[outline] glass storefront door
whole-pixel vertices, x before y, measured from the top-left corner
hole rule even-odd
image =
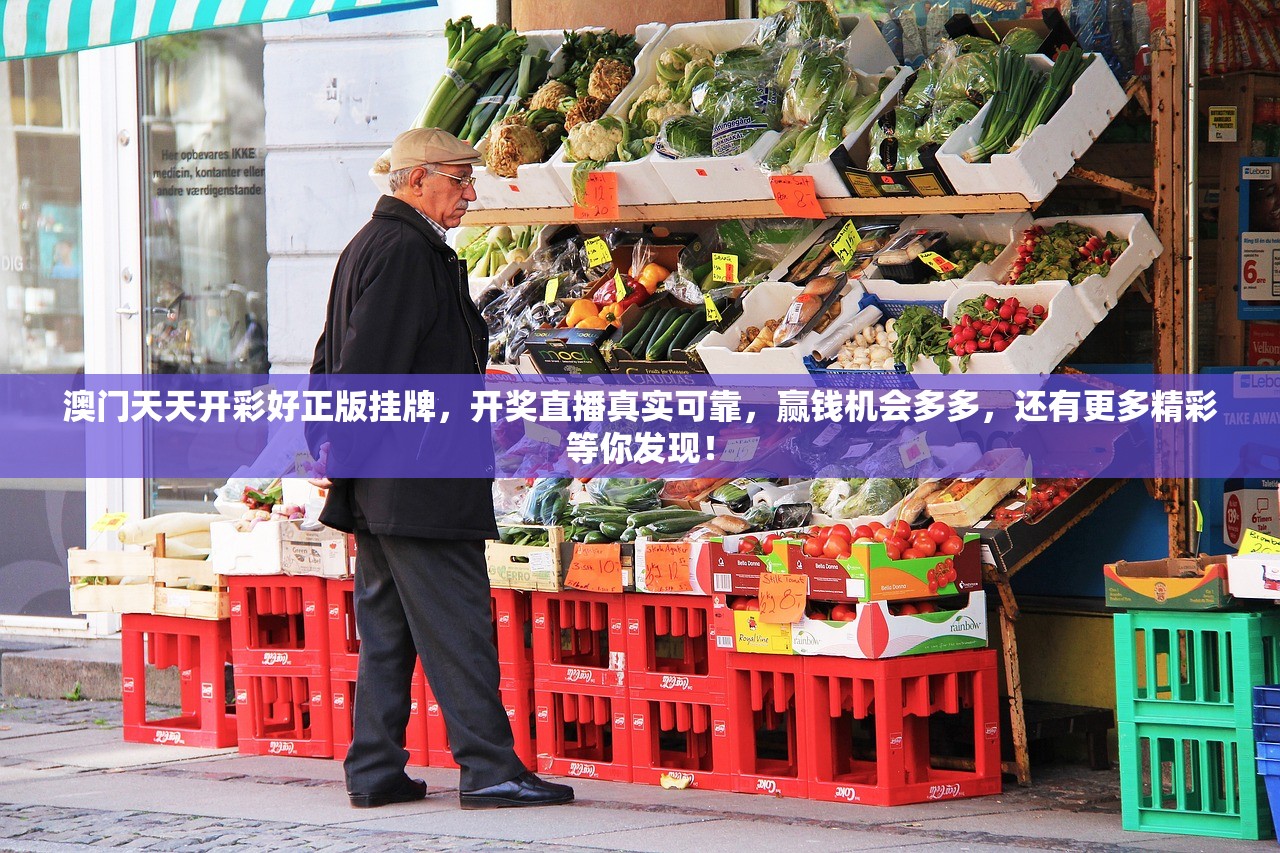
[[[9,373],[74,373],[85,370],[84,309],[79,111],[80,103],[77,57],[67,56],[0,62],[0,92],[8,96],[0,108],[0,368]],[[85,482],[0,479],[0,516],[7,520],[0,540],[0,617],[70,617],[66,568],[66,549],[86,544]]]
[[[265,115],[263,95],[263,39],[260,27],[240,27],[147,40],[139,45],[142,176],[144,370],[150,373],[214,374],[231,373],[267,373]],[[157,479],[149,482],[147,513],[181,510],[209,511],[219,481]]]

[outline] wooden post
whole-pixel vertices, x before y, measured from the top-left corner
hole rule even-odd
[[[1187,122],[1192,118],[1186,114],[1187,86],[1199,71],[1189,67],[1183,48],[1185,28],[1196,24],[1185,19],[1183,0],[1166,0],[1166,29],[1152,32],[1153,78],[1151,91],[1156,189],[1155,226],[1165,251],[1156,261],[1153,287],[1155,307],[1155,372],[1159,374],[1186,374],[1190,366],[1187,331],[1188,301],[1195,298],[1194,287],[1187,274],[1188,216],[1195,214],[1188,206],[1186,155]],[[1165,502],[1169,517],[1170,554],[1186,551],[1192,542],[1188,515],[1190,484],[1186,479],[1163,478],[1156,481],[1157,494]],[[1185,459],[1187,447],[1167,447],[1176,459]],[[1156,434],[1158,450],[1161,436]]]

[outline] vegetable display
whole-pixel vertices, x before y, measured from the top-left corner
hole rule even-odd
[[[938,280],[949,280],[962,278],[969,273],[980,264],[991,264],[1006,247],[997,243],[983,240],[971,241],[959,241],[951,239],[947,259],[954,265],[953,269],[938,274]]]
[[[979,352],[1002,352],[1020,335],[1033,333],[1048,315],[1045,306],[1037,304],[1030,307],[1020,304],[1016,297],[1009,297],[1002,300],[992,296],[981,296],[962,302],[958,308],[956,322],[948,343],[951,353],[961,358],[961,370],[966,369],[969,357]]]
[[[447,45],[447,69],[414,122],[414,127],[437,127],[458,135],[461,130],[469,111],[495,78],[518,66],[527,45],[526,39],[511,29],[499,24],[492,24],[476,30],[469,15],[456,21],[448,20],[444,26]]]
[[[1090,228],[1063,221],[1048,228],[1036,225],[1024,231],[1017,245],[1017,256],[1011,266],[1006,279],[1007,284],[1024,284],[1050,280],[1065,280],[1078,285],[1091,275],[1107,276],[1112,265],[1128,247],[1128,240],[1108,232],[1100,236]]]
[[[507,226],[496,226],[487,228],[464,228],[459,230],[457,241],[457,256],[467,264],[468,274],[477,277],[487,277],[497,275],[507,264],[520,262],[528,259],[531,247],[539,229],[533,226],[524,226],[513,229]]]
[[[891,347],[894,360],[909,367],[922,357],[932,359],[944,375],[950,372],[950,363],[948,357],[952,352],[949,346],[951,335],[941,317],[923,306],[908,306],[897,319],[895,329],[898,337]]]
[[[842,346],[836,357],[834,365],[842,370],[895,370],[893,347],[898,338],[896,328],[898,322],[892,318],[883,323],[878,323],[861,330]]]

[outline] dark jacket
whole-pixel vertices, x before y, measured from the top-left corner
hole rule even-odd
[[[324,332],[317,343],[311,374],[482,374],[488,347],[488,330],[468,293],[466,269],[426,220],[413,207],[388,195],[378,200],[371,221],[353,238],[338,261],[331,289]],[[342,531],[367,530],[376,534],[452,539],[496,538],[490,479],[359,479],[335,480],[320,518],[323,523]]]

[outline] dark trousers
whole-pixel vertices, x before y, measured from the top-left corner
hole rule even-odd
[[[369,793],[393,789],[402,777],[409,753],[402,748],[410,710],[410,687],[416,651],[445,719],[452,755],[461,768],[460,790],[474,790],[512,779],[525,769],[514,751],[511,727],[500,699],[498,660],[492,637],[489,586],[481,541],[426,539],[361,533],[356,533],[358,557],[354,593],[356,622],[361,641],[354,711],[353,738],[344,765],[348,792]]]

